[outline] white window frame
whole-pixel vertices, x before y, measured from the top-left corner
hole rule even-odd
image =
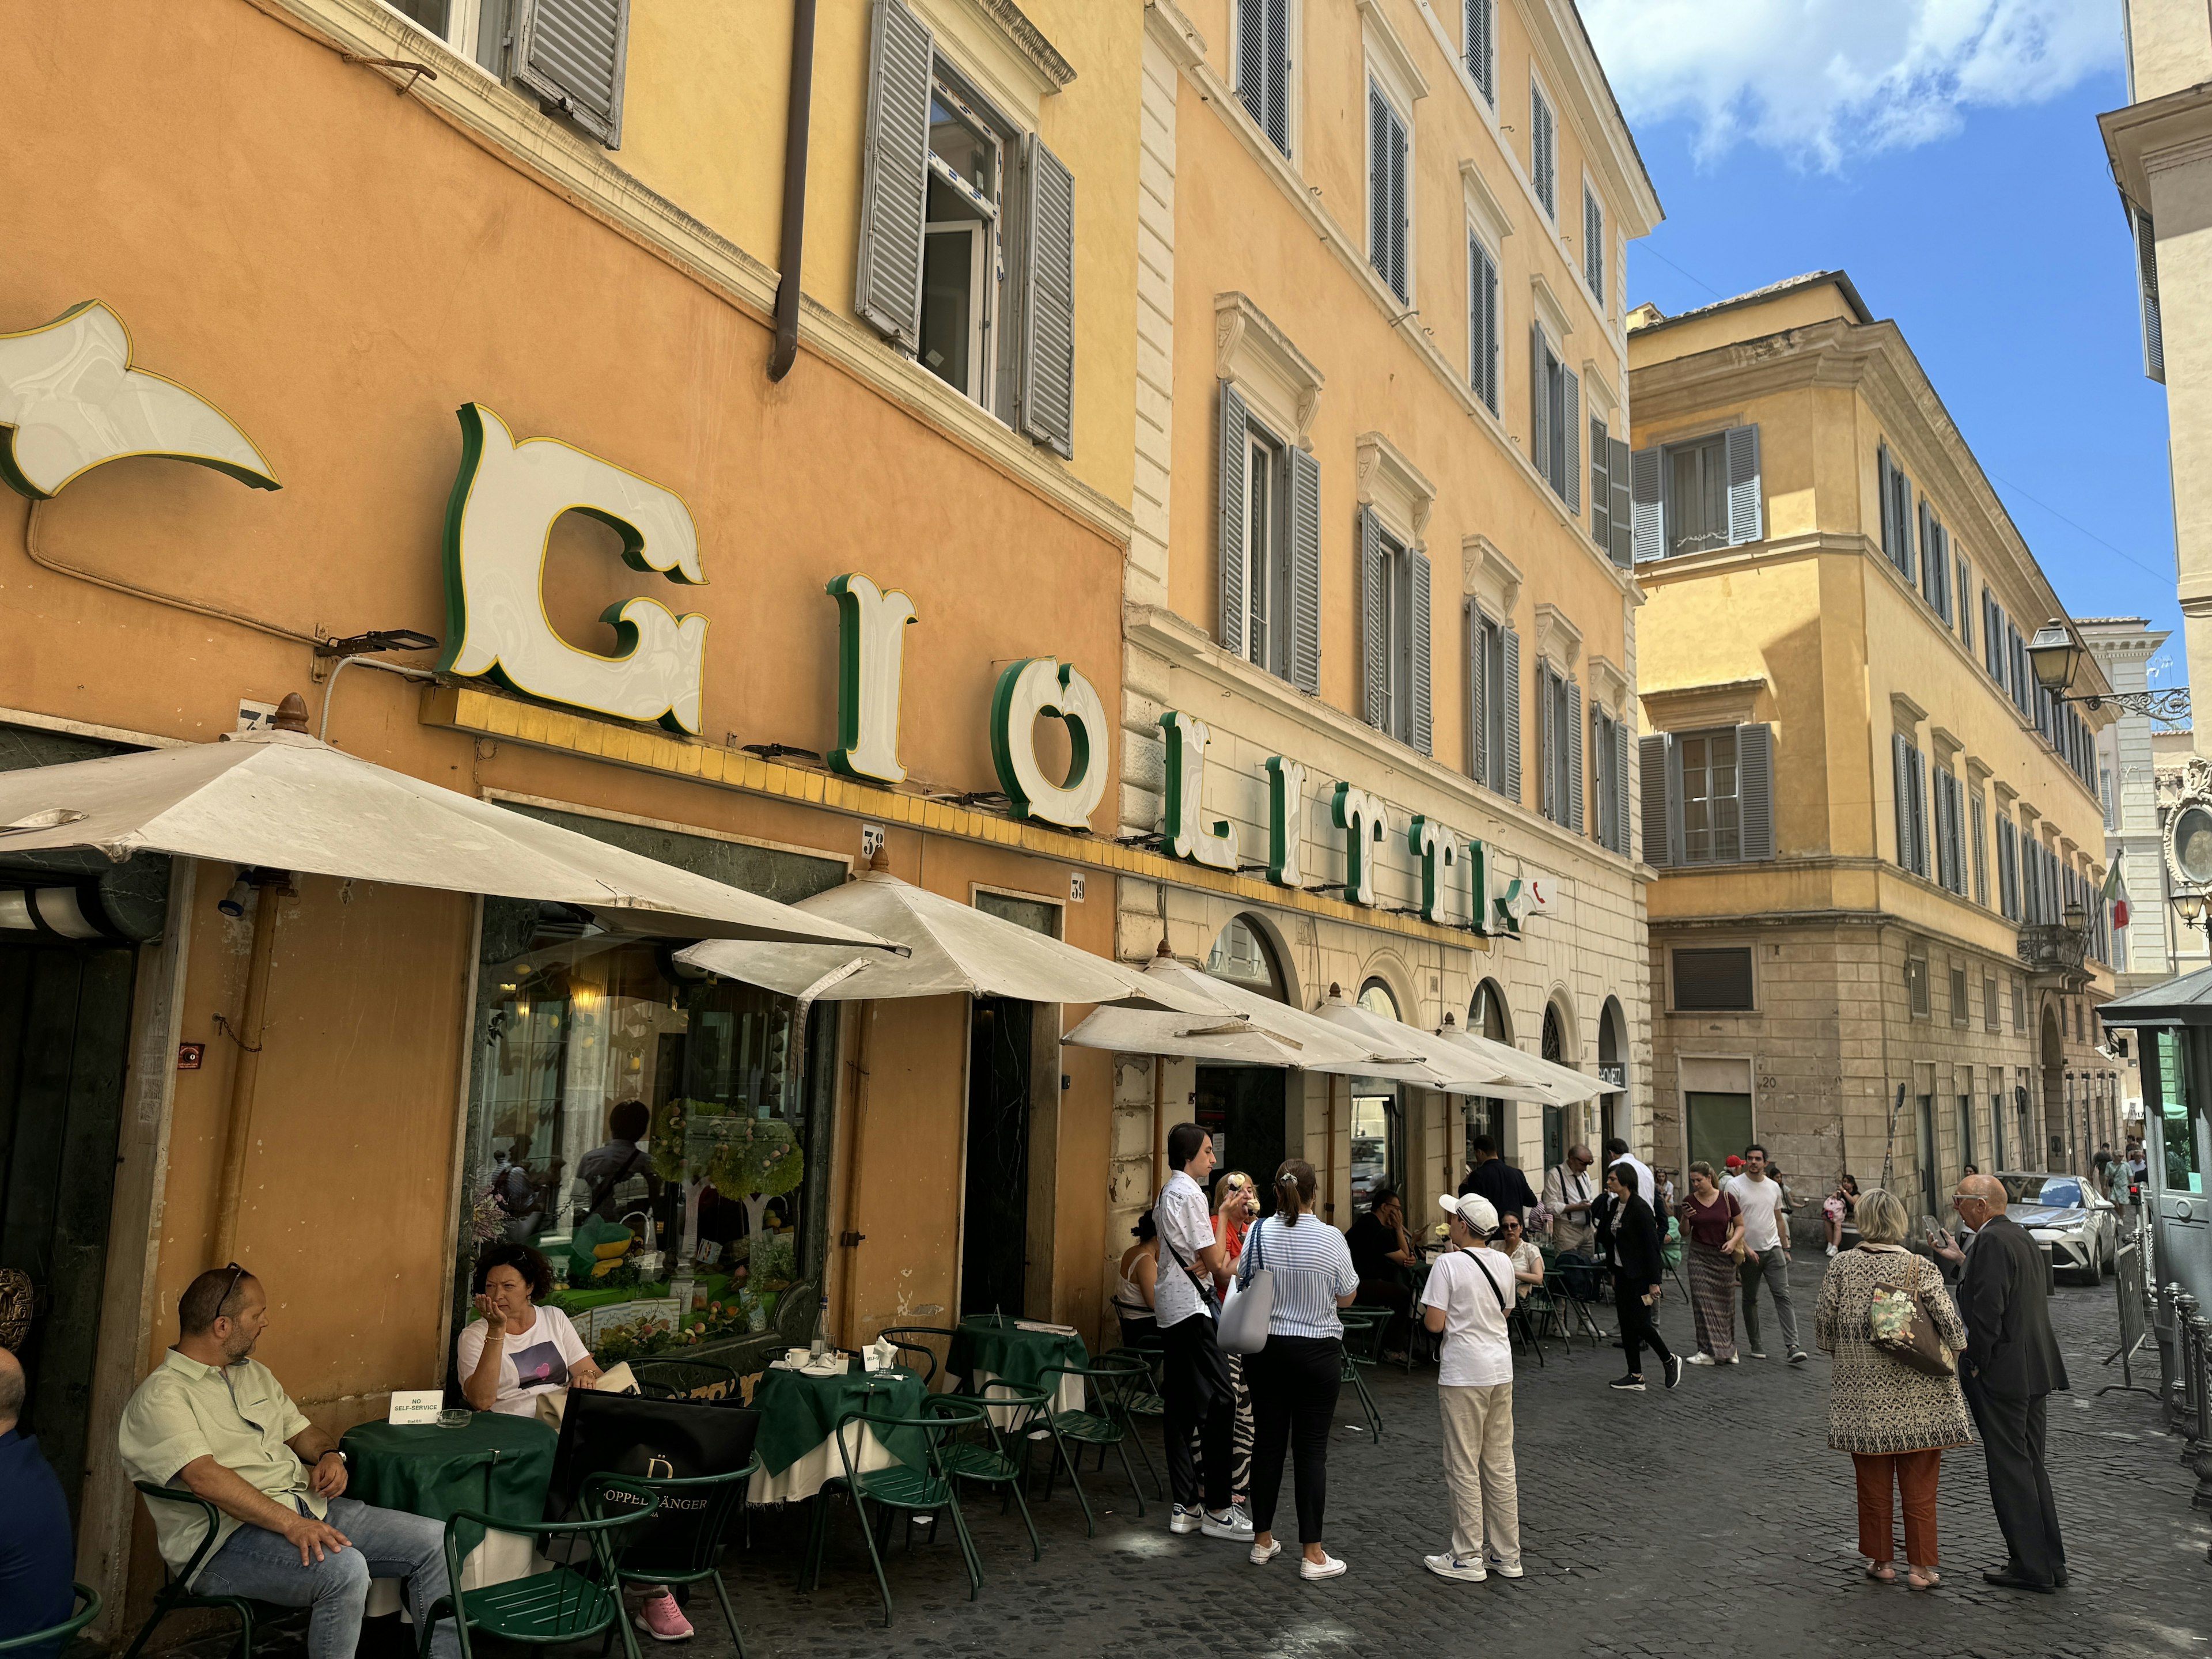
[[[1011,316],[1013,274],[1010,267],[1006,216],[1007,185],[1023,129],[976,89],[977,82],[940,48],[932,54],[932,101],[946,100],[967,124],[981,130],[995,147],[993,198],[988,202],[931,149],[927,155],[931,179],[961,195],[975,209],[987,229],[971,256],[971,276],[979,264],[981,302],[975,307],[969,326],[970,386],[957,386],[922,361],[920,366],[1003,424],[1009,424],[1001,374],[1005,319]],[[931,234],[951,234],[978,222],[924,219],[924,268]]]
[[[1248,398],[1244,570],[1246,660],[1279,679],[1291,678],[1291,569],[1288,536],[1290,508],[1289,453],[1292,442],[1280,437],[1253,411]],[[1264,548],[1255,545],[1263,529],[1253,514],[1251,482],[1256,475],[1254,458],[1264,453],[1269,470]],[[1264,637],[1255,647],[1255,598],[1261,595],[1266,609],[1259,625]]]
[[[1480,656],[1487,683],[1483,686],[1485,731],[1482,734],[1482,773],[1474,776],[1474,782],[1500,795],[1505,794],[1507,776],[1506,726],[1509,689],[1503,643],[1509,623],[1480,599],[1474,605],[1474,626],[1480,629],[1485,644]]]
[[[1460,68],[1476,91],[1480,101],[1494,112],[1498,61],[1497,33],[1498,20],[1498,0],[1463,0],[1461,10],[1462,33],[1458,61]],[[1486,36],[1488,46],[1488,65],[1491,92],[1485,95],[1481,84],[1468,64],[1468,22],[1472,14],[1478,9],[1486,13],[1487,23]]]

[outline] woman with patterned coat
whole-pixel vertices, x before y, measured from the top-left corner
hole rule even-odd
[[[1856,1211],[1862,1243],[1827,1262],[1816,1316],[1816,1344],[1833,1358],[1828,1444],[1853,1456],[1856,1477],[1860,1553],[1868,1559],[1865,1576],[1879,1583],[1894,1583],[1892,1485],[1901,1498],[1910,1589],[1924,1591],[1939,1584],[1936,1512],[1942,1450],[1972,1443],[1968,1412],[1955,1372],[1937,1377],[1916,1370],[1877,1346],[1870,1334],[1875,1288],[1913,1289],[1945,1346],[1955,1354],[1966,1347],[1966,1333],[1936,1264],[1902,1248],[1908,1219],[1904,1204],[1892,1193],[1878,1189],[1862,1194]]]

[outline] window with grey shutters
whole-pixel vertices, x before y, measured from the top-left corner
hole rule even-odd
[[[1905,979],[1910,1012],[1915,1018],[1930,1017],[1930,996],[1929,984],[1929,963],[1924,953],[1907,954],[1905,963]]]
[[[1065,458],[1072,458],[1074,356],[1074,182],[1071,172],[1032,134],[1022,144],[1027,188],[1020,245],[1018,301],[1022,323],[1019,376],[1015,387],[1017,428]]]
[[[1674,735],[1663,733],[1643,737],[1638,743],[1639,787],[1643,861],[1655,868],[1665,869],[1681,864],[1678,757]]]
[[[1555,678],[1547,665],[1540,661],[1534,665],[1533,677],[1535,707],[1538,770],[1538,812],[1547,820],[1559,821],[1559,767],[1558,763],[1559,742],[1556,726],[1559,702],[1554,692]]]
[[[1582,434],[1578,377],[1566,368],[1540,322],[1530,331],[1532,462],[1571,511],[1579,514],[1582,491],[1581,468]]]
[[[1286,157],[1291,154],[1288,106],[1291,78],[1290,58],[1290,10],[1292,0],[1237,0],[1236,15],[1237,97],[1274,146]]]
[[[1389,576],[1383,532],[1379,519],[1370,507],[1362,507],[1358,518],[1358,590],[1362,651],[1362,718],[1369,726],[1388,732],[1391,718],[1389,665],[1390,633],[1388,602]]]
[[[1310,694],[1318,694],[1321,586],[1320,463],[1308,452],[1294,446],[1288,450],[1291,594],[1289,679],[1297,689]]]
[[[1902,733],[1893,733],[1893,786],[1895,806],[1896,860],[1901,869],[1924,877],[1929,873],[1927,785],[1924,757]]]
[[[1918,502],[1918,532],[1922,574],[1921,592],[1923,599],[1948,624],[1951,620],[1951,582],[1948,534],[1932,503],[1923,495]]]
[[[1583,192],[1583,272],[1587,285],[1601,313],[1605,309],[1604,216],[1602,207],[1594,192],[1585,185]]]
[[[1680,847],[1684,864],[1739,862],[1743,857],[1741,787],[1737,734],[1735,727],[1677,734],[1676,776],[1680,779]]]
[[[1915,584],[1918,566],[1914,550],[1914,492],[1910,480],[1899,466],[1886,443],[1878,447],[1878,471],[1882,547],[1885,554],[1909,584]]]
[[[1410,304],[1408,197],[1407,191],[1409,136],[1407,123],[1376,82],[1369,82],[1369,204],[1370,264],[1400,300]]]
[[[1431,562],[1420,547],[1407,548],[1404,557],[1408,600],[1407,671],[1410,678],[1409,721],[1404,741],[1425,757],[1433,754],[1431,605],[1432,602],[1432,577]]]
[[[1633,512],[1631,479],[1632,465],[1628,444],[1621,439],[1607,437],[1606,471],[1609,494],[1607,537],[1602,544],[1611,561],[1622,568],[1629,568],[1633,563]]]
[[[1249,650],[1249,612],[1246,597],[1249,567],[1249,428],[1248,405],[1232,384],[1224,380],[1220,386],[1218,454],[1217,550],[1218,580],[1217,640],[1223,650],[1236,657],[1243,658]]]
[[[1985,586],[1982,590],[1981,602],[1984,660],[1985,670],[2001,689],[2006,684],[2004,654],[2004,621],[2002,610]]]
[[[1309,535],[1305,513],[1317,510],[1317,502],[1301,502],[1295,451],[1256,422],[1234,384],[1221,383],[1218,422],[1217,542],[1218,641],[1224,650],[1282,678],[1295,680],[1306,619],[1300,597],[1299,548],[1310,540],[1317,555],[1317,525]]]
[[[1546,818],[1580,833],[1585,823],[1583,770],[1582,698],[1579,685],[1540,662],[1534,670],[1534,690],[1539,701],[1539,756],[1541,772],[1539,809]]]
[[[1735,727],[1741,831],[1741,857],[1747,861],[1771,861],[1776,855],[1772,727],[1765,723],[1747,723]]]
[[[1731,428],[1726,434],[1729,544],[1735,546],[1764,539],[1763,501],[1759,427],[1753,424]]]
[[[1562,367],[1560,373],[1561,405],[1553,428],[1564,447],[1554,485],[1565,500],[1571,514],[1580,517],[1583,489],[1582,466],[1583,438],[1578,375]]]
[[[871,28],[869,101],[863,142],[863,169],[855,307],[861,316],[908,352],[919,351],[925,226],[932,179],[929,163],[933,94],[933,36],[900,0],[875,0]]]
[[[518,82],[610,149],[620,145],[630,0],[530,0],[521,12],[514,45],[514,75]]]
[[[1556,119],[1551,103],[1532,79],[1529,88],[1530,112],[1530,179],[1539,201],[1547,216],[1556,221],[1557,155]]]
[[[1753,951],[1747,946],[1679,948],[1670,951],[1674,1009],[1684,1012],[1746,1012],[1754,1010]]]
[[[1463,56],[1468,72],[1485,100],[1495,107],[1496,96],[1495,0],[1463,0]]]
[[[1613,837],[1609,844],[1613,851],[1627,856],[1631,851],[1631,786],[1629,777],[1631,735],[1626,721],[1611,723],[1613,793],[1611,814]]]
[[[1985,908],[1990,905],[1986,796],[1976,790],[1970,794],[1970,827],[1968,838],[1972,871],[1973,898],[1977,903]]]
[[[1468,698],[1468,775],[1480,785],[1499,793],[1507,793],[1507,714],[1515,703],[1509,693],[1505,664],[1505,636],[1510,630],[1482,612],[1476,601],[1466,601],[1468,651],[1467,671]]]
[[[1970,652],[1973,649],[1974,635],[1972,605],[1972,584],[1971,562],[1964,554],[1956,556],[1957,623],[1962,644]]]
[[[1499,367],[1500,348],[1498,301],[1498,270],[1495,258],[1471,231],[1468,235],[1470,376],[1471,390],[1494,415],[1499,412]],[[1471,3],[1486,3],[1487,0],[1471,0]]]
[[[1635,452],[1630,459],[1631,489],[1631,545],[1633,562],[1643,562],[1665,556],[1662,456],[1657,447]]]
[[[1998,869],[2000,915],[2016,922],[2022,919],[2021,888],[2019,837],[2016,824],[2009,816],[2001,816],[1997,822],[1996,846]]]
[[[2132,220],[2133,240],[2137,274],[2142,354],[2145,376],[2163,385],[2166,380],[2155,237],[2152,216],[2130,203],[2126,204]]]
[[[1609,547],[1611,515],[1610,453],[1605,422],[1593,416],[1589,422],[1589,456],[1591,535],[1601,549]]]
[[[1583,702],[1580,686],[1571,678],[1564,684],[1565,697],[1560,722],[1567,739],[1566,775],[1564,784],[1569,811],[1564,822],[1578,836],[1585,830],[1584,746],[1582,719]]]
[[[1367,723],[1427,755],[1432,749],[1431,653],[1429,632],[1432,580],[1430,563],[1423,550],[1406,544],[1389,532],[1371,507],[1361,507],[1358,521],[1360,622],[1362,642],[1362,717]]]
[[[1502,794],[1517,805],[1522,803],[1522,719],[1520,690],[1520,639],[1516,629],[1508,624],[1502,630],[1502,678],[1505,703],[1502,722],[1505,762]]]

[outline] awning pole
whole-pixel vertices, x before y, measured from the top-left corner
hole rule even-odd
[[[869,999],[855,1044],[854,1102],[843,1206],[845,1226],[837,1241],[842,1252],[839,1264],[837,1333],[844,1346],[855,1346],[852,1340],[854,1290],[859,1263],[856,1248],[865,1238],[855,1224],[866,1106],[870,1091],[869,1052],[878,1004]]]
[[[1324,1188],[1322,1212],[1324,1218],[1333,1218],[1335,1206],[1334,1203],[1335,1159],[1334,1127],[1336,1103],[1337,1076],[1331,1073],[1328,1080],[1325,1139],[1326,1184]]]
[[[228,1030],[238,1048],[230,1090],[212,1261],[222,1265],[234,1261],[245,1164],[252,1138],[252,1119],[261,1054],[279,896],[287,878],[282,872],[256,871],[251,877],[257,889],[245,999],[240,1025]],[[188,926],[189,918],[179,918],[174,925]]]
[[[1165,1127],[1164,1109],[1164,1071],[1166,1056],[1156,1054],[1153,1058],[1153,1090],[1152,1115],[1154,1166],[1152,1193],[1156,1196],[1164,1186],[1166,1176]]]

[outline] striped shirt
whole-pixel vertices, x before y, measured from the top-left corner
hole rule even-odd
[[[1337,1313],[1337,1297],[1355,1292],[1359,1281],[1344,1236],[1333,1226],[1308,1215],[1287,1228],[1279,1217],[1270,1216],[1254,1227],[1239,1264],[1239,1279],[1248,1284],[1256,1267],[1273,1272],[1274,1298],[1269,1328],[1271,1335],[1330,1339],[1341,1338],[1342,1328]]]

